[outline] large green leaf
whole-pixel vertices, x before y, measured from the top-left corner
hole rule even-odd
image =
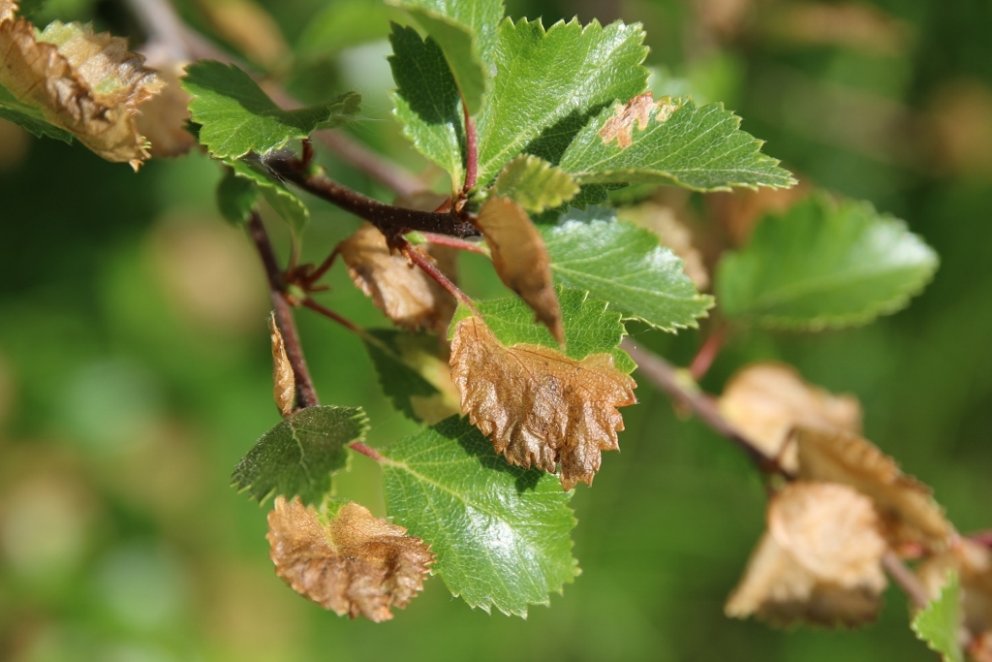
[[[902,221],[879,214],[867,203],[845,201],[836,203],[824,197],[817,196],[796,205],[783,215],[766,217],[756,228],[748,245],[740,251],[726,255],[719,266],[716,281],[717,301],[725,315],[769,327],[815,329],[849,326],[868,322],[879,316],[899,309],[932,278],[938,263],[936,253],[918,237],[909,232]]]
[[[452,188],[459,187],[464,179],[464,149],[465,143],[464,122],[458,89],[440,49],[431,37],[423,41],[415,30],[394,25],[390,38],[394,54],[389,58],[397,88],[394,94],[394,113],[403,126],[404,134],[420,152],[450,173]]]
[[[549,128],[561,125],[578,124],[585,115],[617,99],[627,99],[644,90],[648,71],[641,65],[648,51],[642,44],[644,34],[639,24],[627,25],[617,22],[605,27],[596,22],[583,27],[576,21],[555,24],[546,30],[540,21],[521,20],[516,23],[506,19],[500,26],[498,47],[495,53],[496,76],[491,94],[479,117],[479,185],[485,185],[512,159]]]
[[[790,173],[780,167],[777,160],[761,153],[762,142],[740,129],[740,118],[716,103],[698,107],[688,99],[663,99],[655,102],[644,95],[631,100],[631,105],[617,104],[604,110],[590,121],[574,139],[562,157],[559,165],[582,183],[643,183],[673,184],[700,191],[727,190],[733,186],[756,187],[760,186],[787,187],[795,183]]]
[[[250,152],[264,153],[281,147],[291,140],[305,138],[316,129],[330,127],[339,124],[358,110],[360,98],[356,93],[346,93],[327,103],[289,111],[280,109],[245,72],[235,66],[214,61],[200,61],[189,66],[182,84],[192,98],[189,105],[192,121],[200,125],[199,140],[215,158],[238,158]]]
[[[275,494],[289,498],[298,494],[305,503],[318,503],[331,488],[331,474],[345,467],[347,456],[346,446],[349,442],[363,439],[368,429],[368,421],[363,409],[331,406],[317,406],[299,410],[286,418],[260,438],[234,469],[231,483],[260,502]]]
[[[486,323],[502,344],[507,345],[522,343],[541,345],[561,350],[569,357],[579,360],[591,354],[607,352],[613,354],[615,367],[625,372],[631,372],[636,366],[628,354],[617,347],[626,332],[619,312],[612,309],[602,301],[591,298],[586,292],[567,288],[558,288],[557,292],[565,328],[565,346],[560,348],[545,325],[535,323],[533,311],[518,297],[513,296],[487,300],[477,301],[476,306]],[[451,328],[461,319],[474,313],[461,304],[456,311]]]
[[[963,662],[963,654],[957,638],[962,621],[959,578],[954,572],[943,587],[939,596],[926,605],[913,619],[911,625],[913,630],[921,640],[925,641],[931,649],[940,654],[945,662]]]
[[[469,112],[474,115],[481,107],[491,75],[489,65],[496,47],[497,26],[504,15],[503,0],[391,0],[392,4],[409,12],[439,46]]]
[[[72,134],[59,127],[53,125],[48,122],[37,108],[23,103],[18,100],[5,88],[0,85],[0,118],[6,119],[20,126],[36,137],[44,137],[56,139],[66,143],[72,143],[73,139]]]
[[[700,294],[684,272],[681,261],[672,251],[659,245],[658,238],[651,232],[617,220],[613,211],[599,207],[591,207],[585,210],[570,209],[562,214],[558,224],[540,227],[551,261],[552,272],[558,282],[569,287],[588,290],[593,297],[607,302],[627,318],[634,318],[667,331],[697,326],[697,321],[712,305],[712,297]]]
[[[550,592],[558,592],[580,572],[572,554],[570,533],[576,522],[568,503],[572,493],[563,491],[556,476],[533,470],[527,471],[512,467],[494,453],[491,443],[464,419],[452,418],[392,445],[383,464],[387,510],[392,518],[429,544],[437,559],[432,570],[441,576],[451,593],[464,599],[469,605],[489,611],[492,606],[504,613],[525,616],[529,604],[548,604]]]
[[[522,155],[511,161],[502,171],[497,178],[492,189],[493,194],[512,199],[529,212],[539,213],[551,208],[559,207],[576,196],[581,188],[569,174],[535,155]]]

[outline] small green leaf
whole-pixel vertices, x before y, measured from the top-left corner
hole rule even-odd
[[[192,121],[200,125],[199,140],[215,158],[239,158],[250,152],[262,154],[281,147],[291,140],[305,138],[316,129],[330,127],[339,124],[358,110],[360,98],[356,93],[346,93],[327,103],[289,111],[280,109],[245,72],[235,66],[213,61],[200,61],[189,66],[182,84],[192,98],[189,105]]]
[[[394,95],[394,113],[402,125],[404,134],[420,152],[440,166],[450,174],[453,189],[464,181],[464,121],[457,87],[441,51],[433,39],[422,40],[415,30],[394,24],[390,39],[394,53],[389,59],[397,89]]]
[[[518,297],[504,297],[496,299],[477,301],[476,306],[487,324],[502,344],[507,345],[522,343],[541,345],[563,351],[566,356],[579,360],[591,354],[607,352],[613,354],[615,367],[620,370],[629,373],[637,366],[629,355],[618,347],[626,331],[619,312],[612,310],[604,302],[591,298],[587,292],[566,288],[556,288],[565,328],[565,347],[559,347],[546,326],[534,323],[534,312]],[[450,327],[452,331],[458,321],[473,314],[467,307],[460,305],[456,311]]]
[[[36,137],[54,138],[70,145],[73,141],[72,134],[59,127],[53,125],[46,121],[42,114],[37,108],[23,103],[16,99],[8,90],[0,85],[0,117],[8,120],[18,125]]]
[[[834,202],[822,196],[816,196],[794,206],[783,215],[765,217],[756,228],[748,245],[740,251],[726,255],[718,267],[716,282],[717,301],[726,315],[767,327],[816,330],[864,324],[884,314],[898,310],[932,278],[938,264],[936,253],[897,219],[877,213],[870,204],[850,201]]]
[[[506,19],[499,27],[499,46],[495,52],[496,76],[490,96],[478,119],[479,149],[479,185],[485,185],[511,160],[548,129],[557,125],[565,125],[617,99],[626,99],[644,90],[648,72],[641,64],[647,54],[640,25],[627,25],[617,22],[605,27],[595,21],[583,27],[576,21],[555,24],[546,30],[540,21],[521,20],[516,23]]]
[[[491,77],[489,67],[496,45],[497,26],[505,13],[502,0],[390,0],[392,4],[407,11],[439,46],[469,112],[474,115],[480,108]]]
[[[350,442],[363,439],[369,427],[368,420],[362,408],[318,406],[299,410],[286,418],[260,438],[234,469],[232,476],[233,485],[261,503],[272,495],[280,495],[290,498],[298,494],[305,503],[318,505],[331,486],[331,474],[344,467],[347,459],[346,446]]]
[[[432,569],[440,576],[452,594],[487,612],[493,607],[506,614],[526,616],[528,605],[549,603],[549,593],[558,592],[580,572],[572,553],[570,533],[576,522],[568,503],[572,493],[563,491],[556,476],[533,470],[527,471],[512,467],[493,452],[492,444],[464,419],[452,418],[392,445],[383,464],[385,492],[388,512],[397,522],[429,544],[437,559]]]
[[[934,651],[940,654],[945,662],[963,662],[963,655],[958,640],[959,630],[962,623],[959,579],[956,573],[951,573],[939,596],[933,600],[913,618],[911,626],[916,635]]]
[[[498,176],[493,187],[493,194],[512,199],[528,211],[537,213],[560,206],[575,197],[580,187],[568,173],[533,155],[522,155],[509,163]]]
[[[712,297],[700,294],[684,272],[681,260],[670,250],[661,246],[656,236],[648,231],[617,220],[613,211],[599,207],[592,207],[582,211],[571,209],[562,214],[558,224],[540,227],[551,261],[552,272],[560,283],[569,287],[588,290],[593,297],[607,302],[627,318],[637,319],[666,331],[697,327],[697,318],[703,317],[712,305]]]
[[[233,170],[227,169],[224,176],[219,183],[216,194],[218,207],[223,217],[233,225],[241,225],[248,222],[257,202],[259,194],[258,186],[251,180],[237,176]]]
[[[598,183],[639,183],[672,184],[699,191],[728,190],[732,187],[789,187],[796,183],[789,172],[779,167],[777,160],[761,153],[762,142],[740,129],[740,118],[717,103],[698,107],[689,99],[663,99],[656,102],[643,94],[630,100],[628,104],[616,104],[593,118],[575,138],[562,157],[559,166],[572,174],[581,184]]]
[[[309,221],[309,210],[300,198],[273,175],[268,170],[265,165],[256,158],[250,156],[243,159],[224,159],[224,163],[231,167],[233,173],[237,178],[251,182],[258,190],[273,209],[297,232],[301,231]]]

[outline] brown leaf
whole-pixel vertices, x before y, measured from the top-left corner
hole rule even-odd
[[[304,507],[298,496],[289,502],[278,496],[268,517],[270,553],[278,575],[297,592],[338,614],[354,618],[360,614],[375,622],[392,619],[391,607],[404,608],[420,591],[434,557],[421,539],[406,535],[406,529],[375,517],[365,507],[353,502],[344,505],[327,525],[322,524],[314,507]]]
[[[138,130],[150,143],[150,154],[155,158],[180,156],[186,153],[196,144],[196,140],[186,128],[189,115],[188,105],[190,98],[182,87],[180,80],[185,74],[184,65],[165,62],[152,62],[149,57],[149,66],[155,69],[158,76],[164,85],[162,92],[143,104],[137,119]]]
[[[984,545],[964,538],[957,540],[946,550],[926,560],[917,567],[917,574],[929,593],[931,599],[938,597],[950,571],[954,571],[958,575],[962,592],[963,621],[962,625],[977,639],[992,645],[992,551]]]
[[[794,204],[808,195],[810,186],[801,181],[797,186],[787,189],[761,188],[756,191],[738,190],[731,192],[715,192],[704,197],[709,216],[726,231],[734,245],[740,246],[746,243],[754,227],[766,214],[784,212]]]
[[[445,331],[455,307],[455,302],[452,296],[420,270],[414,268],[405,257],[391,252],[382,234],[372,226],[366,224],[340,245],[339,249],[354,283],[396,324],[407,329],[429,329],[441,334]]]
[[[859,433],[861,429],[861,409],[857,399],[848,395],[836,395],[805,382],[793,368],[785,364],[769,363],[757,363],[742,369],[727,384],[719,401],[721,414],[768,456],[776,457],[783,468],[792,473],[798,470],[795,444],[785,444],[792,428],[797,425],[815,428],[836,429]]]
[[[560,479],[564,489],[571,489],[578,482],[591,483],[601,464],[601,450],[618,450],[617,430],[623,430],[623,419],[617,408],[634,404],[634,379],[614,367],[612,355],[604,353],[590,355],[578,362],[553,349],[536,345],[520,344],[504,347],[480,318],[470,317],[458,322],[450,347],[452,376],[461,399],[461,407],[472,423],[492,441],[496,450],[512,464],[527,468],[535,466],[552,473],[560,461]]]
[[[868,441],[854,434],[800,427],[793,431],[792,437],[797,445],[799,478],[845,484],[850,486],[872,499],[886,527],[885,532],[892,545],[897,547],[904,544],[943,548],[954,530],[933,498],[929,487],[901,471],[896,462]]]
[[[484,236],[490,248],[494,267],[504,284],[513,290],[535,311],[538,320],[545,324],[559,343],[564,342],[564,334],[559,303],[553,285],[549,259],[543,240],[524,209],[515,202],[507,198],[492,196],[482,205],[475,223]]]
[[[608,144],[615,139],[619,148],[624,149],[632,144],[633,127],[636,123],[638,129],[642,131],[646,129],[652,116],[659,123],[666,122],[680,106],[669,97],[663,97],[655,101],[651,92],[646,92],[632,98],[623,106],[618,108],[615,114],[604,125],[598,133],[604,144]]]
[[[725,610],[729,616],[742,618],[754,614],[781,626],[803,621],[827,625],[858,625],[873,618],[879,606],[879,597],[887,582],[880,563],[887,546],[878,531],[878,520],[870,500],[847,487],[835,484],[798,482],[787,485],[771,499],[768,512],[768,528],[751,557],[744,577],[727,602]]]
[[[0,83],[22,102],[37,108],[48,121],[69,131],[84,144],[104,159],[129,163],[136,170],[149,155],[147,141],[138,131],[136,124],[140,106],[160,91],[163,85],[154,73],[143,66],[141,57],[128,51],[125,40],[105,33],[93,33],[89,26],[54,22],[38,33],[28,21],[15,16],[17,4],[11,0],[0,0],[0,50],[4,55],[0,65]]]
[[[273,395],[277,408],[284,417],[289,415],[294,411],[296,402],[296,388],[294,372],[286,351],[282,335],[277,325],[274,311],[269,318],[269,325],[271,341],[271,347],[273,362]]]

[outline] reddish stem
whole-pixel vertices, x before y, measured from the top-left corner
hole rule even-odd
[[[374,449],[361,442],[352,442],[349,446],[352,450],[368,457],[378,463],[381,463],[385,458]]]
[[[455,249],[484,255],[488,255],[488,251],[478,243],[455,237],[434,233],[424,232],[420,233],[427,242],[433,245],[443,246]]]
[[[702,345],[693,359],[688,369],[693,379],[698,382],[706,375],[722,348],[726,337],[726,333],[723,325],[717,325],[713,329]]]
[[[330,309],[320,304],[311,298],[307,298],[302,303],[303,306],[316,312],[339,324],[357,335],[364,336],[365,332],[357,325]]]
[[[477,137],[474,121],[471,117],[463,98],[462,103],[466,137],[466,166],[465,179],[463,189],[463,195],[471,190],[476,184],[478,166]]]
[[[340,245],[337,245],[332,251],[326,259],[311,273],[306,276],[306,284],[308,288],[320,280],[333,265],[339,253]]]
[[[467,306],[476,314],[478,313],[473,301],[452,281],[440,270],[432,260],[403,239],[403,243],[399,247],[405,256],[426,274],[459,301]]]

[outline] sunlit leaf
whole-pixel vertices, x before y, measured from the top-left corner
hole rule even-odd
[[[492,188],[494,194],[512,200],[528,211],[537,213],[552,208],[558,207],[572,199],[579,191],[579,186],[568,173],[533,155],[523,155],[508,163],[498,176]]]
[[[959,633],[962,621],[959,577],[951,572],[938,597],[934,599],[914,617],[911,624],[913,630],[931,649],[940,654],[945,662],[963,662],[964,659],[959,641]]]

